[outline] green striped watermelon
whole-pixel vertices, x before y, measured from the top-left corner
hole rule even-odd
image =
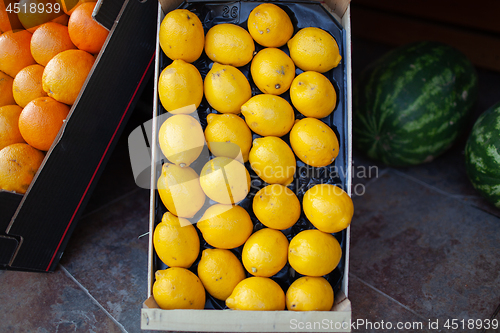
[[[356,147],[370,157],[391,166],[406,166],[429,162],[449,148],[463,131],[469,114],[477,98],[478,82],[476,71],[468,59],[456,49],[441,43],[427,41],[409,44],[395,49],[373,63],[362,73],[354,91],[353,112],[353,141]]]
[[[482,114],[476,122],[468,139],[465,150],[466,169],[469,178],[475,188],[489,201],[500,209],[500,102],[490,108]]]

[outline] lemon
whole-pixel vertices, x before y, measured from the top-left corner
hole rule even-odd
[[[323,167],[332,163],[339,154],[339,142],[333,130],[327,125],[318,119],[312,118],[305,118],[295,123],[295,124],[290,132],[290,142],[293,150],[297,157],[306,164],[315,167]]]
[[[245,268],[248,272],[255,276],[270,277],[279,272],[287,263],[288,241],[285,235],[280,231],[274,229],[264,228],[252,234],[245,243],[242,253],[242,261]]]
[[[249,82],[242,72],[233,66],[214,63],[207,75],[204,82],[205,96],[210,105],[216,110],[222,113],[226,113],[239,114],[241,107],[251,96],[251,88]]]
[[[276,136],[280,137],[288,133],[291,129],[295,121],[295,117],[293,109],[289,103],[284,99],[282,97],[269,94],[261,94],[253,97],[249,100],[241,107],[241,111],[244,117],[246,122],[252,131],[262,136]]]
[[[295,194],[289,188],[279,184],[273,184],[260,189],[255,195],[253,201],[253,211],[259,221],[269,228],[281,230],[288,229],[296,223],[300,216],[301,212],[301,208],[299,200]]]
[[[340,261],[342,254],[342,250],[338,241],[332,235],[315,229],[301,231],[291,240],[289,245],[288,258],[290,264],[294,270],[303,275],[314,276],[322,276],[328,274],[333,271]]]
[[[282,289],[276,282],[269,278],[261,277],[250,277],[240,282],[234,289],[231,295],[226,300],[227,307],[233,310],[273,311],[285,310],[285,295]]]
[[[256,85],[263,93],[277,95],[282,94],[288,90],[295,76],[295,66],[291,58],[285,53],[279,49],[275,48],[265,48],[258,52],[252,61],[251,66],[251,73],[253,80]]]
[[[188,167],[182,168],[174,164],[166,163],[162,166],[162,171],[157,183],[157,187],[161,201],[170,212],[176,216],[188,218],[193,217],[201,208],[205,201],[206,197],[201,187],[198,175],[192,168]]]
[[[282,47],[292,37],[294,28],[290,19],[286,12],[276,5],[269,3],[264,3],[253,9],[249,15],[247,26],[250,34],[256,42],[265,47]]]
[[[315,277],[305,276],[296,280],[291,284],[286,293],[286,305],[288,310],[297,311],[329,311],[333,307],[334,299],[334,294],[333,289],[329,282],[324,277]]]
[[[201,102],[203,95],[203,82],[200,74],[196,67],[182,60],[174,60],[171,64],[164,69],[161,74],[158,81],[158,89],[160,101],[162,105],[165,109],[173,114],[186,113],[190,113],[194,112]]]
[[[222,249],[205,249],[202,253],[202,255],[198,265],[198,275],[207,291],[215,298],[225,301],[230,295],[239,282],[246,278],[244,269],[241,263],[235,255],[230,250]]]
[[[173,267],[165,270],[157,270],[155,274],[155,281],[153,285],[153,295],[156,302],[161,309],[204,309],[206,297],[204,288],[199,278],[192,272],[184,268],[177,267]]]
[[[346,228],[350,225],[354,210],[352,200],[347,193],[337,186],[329,184],[318,184],[308,190],[303,197],[303,206],[304,212],[309,221],[318,229],[324,232],[331,233],[336,233]]]
[[[213,155],[228,157],[233,159],[237,159],[241,162],[247,162],[252,142],[252,133],[243,119],[236,115],[232,114],[216,114],[212,113],[207,116],[207,125],[205,129],[205,137],[209,148]]]
[[[216,157],[205,164],[200,174],[200,183],[203,190],[210,199],[223,204],[236,204],[245,198],[250,189],[250,176],[244,165],[238,161],[227,157]]]
[[[202,233],[204,238],[207,243],[214,247],[224,249],[231,249],[243,245],[251,234],[253,229],[253,225],[250,217],[247,211],[243,208],[239,206],[224,205],[220,204],[215,204],[207,209],[201,219],[198,221],[197,226]]]
[[[183,218],[179,218],[168,212],[163,215],[162,220],[155,228],[153,236],[153,240],[154,248],[161,261],[170,267],[180,267],[189,268],[198,257],[200,246],[199,238],[195,228],[189,221]]]
[[[226,24],[219,24],[214,26],[207,32],[205,42],[205,52],[212,61],[227,65],[231,65],[237,67],[243,66],[250,62],[252,59],[255,48],[254,41],[248,32],[243,28],[234,24],[224,23]]]
[[[162,50],[170,59],[174,60],[181,59],[189,63],[193,62],[199,58],[203,50],[205,38],[203,27],[201,22],[195,14],[185,9],[177,9],[168,13],[164,18],[160,26],[159,37],[159,42]]]
[[[270,184],[280,184],[287,185],[292,183],[296,168],[296,162],[294,154],[288,145],[281,139],[277,137],[269,136],[268,137],[258,138],[253,141],[253,145],[250,151],[249,158],[250,164],[252,168],[261,179]]]
[[[201,125],[196,119],[191,116],[183,114],[179,114],[170,117],[165,120],[161,126],[158,135],[160,147],[162,152],[169,161],[182,167],[188,166],[198,158],[202,151],[205,143],[204,134]]]
[[[320,73],[324,73],[338,65],[342,58],[339,53],[339,48],[337,43],[333,37],[326,31],[315,27],[308,27],[299,30],[295,36],[289,40],[287,44],[289,49],[290,55],[296,66],[305,71],[315,71]]]
[[[331,114],[335,110],[337,96],[334,88],[331,82],[322,74],[312,71],[307,71],[297,76],[293,81],[290,88],[290,96],[292,103],[298,111],[307,117],[319,118],[323,118]]]

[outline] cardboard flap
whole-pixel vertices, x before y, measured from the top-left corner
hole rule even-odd
[[[325,0],[324,3],[336,14],[340,17],[342,18],[346,11],[350,3],[350,0]]]
[[[159,0],[160,3],[163,11],[165,13],[167,13],[173,10],[179,6],[183,1],[184,0]]]
[[[350,0],[325,0],[324,3],[331,9],[340,17],[342,17],[350,4]],[[181,0],[159,0],[161,6],[164,13],[167,13],[172,10],[178,7],[183,1]]]

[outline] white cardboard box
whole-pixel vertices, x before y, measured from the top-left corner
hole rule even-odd
[[[222,310],[161,310],[152,297],[152,288],[154,281],[154,262],[153,233],[155,225],[156,196],[155,191],[158,154],[161,154],[156,144],[151,144],[152,159],[151,170],[150,213],[149,238],[148,279],[148,295],[141,311],[141,328],[147,330],[192,331],[203,332],[350,332],[351,312],[351,304],[348,297],[349,242],[350,228],[347,228],[344,271],[340,291],[336,296],[335,303],[331,311],[312,311],[308,312],[286,311],[244,311]],[[350,0],[325,0],[321,5],[340,22],[345,31],[345,44],[344,63],[346,75],[347,139],[347,154],[346,191],[351,196],[352,135],[351,128],[352,99],[351,66],[351,45]],[[160,74],[159,60],[161,51],[157,37],[155,76],[155,91],[152,127],[152,142],[156,142],[159,125],[157,119],[159,110],[158,103],[157,80]],[[176,8],[181,4],[183,0],[160,0],[158,7],[158,29],[166,13]]]

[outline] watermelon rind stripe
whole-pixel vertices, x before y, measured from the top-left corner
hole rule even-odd
[[[477,96],[477,75],[473,66],[463,54],[445,44],[433,42],[421,42],[394,50],[372,64],[361,76],[355,89],[353,117],[354,121],[353,132],[353,140],[356,147],[374,159],[393,166],[406,166],[430,161],[441,154],[453,144],[465,128],[466,122]]]
[[[489,201],[500,209],[500,102],[488,109],[480,116],[474,125],[465,148],[465,158],[467,174],[472,184],[477,191]]]

